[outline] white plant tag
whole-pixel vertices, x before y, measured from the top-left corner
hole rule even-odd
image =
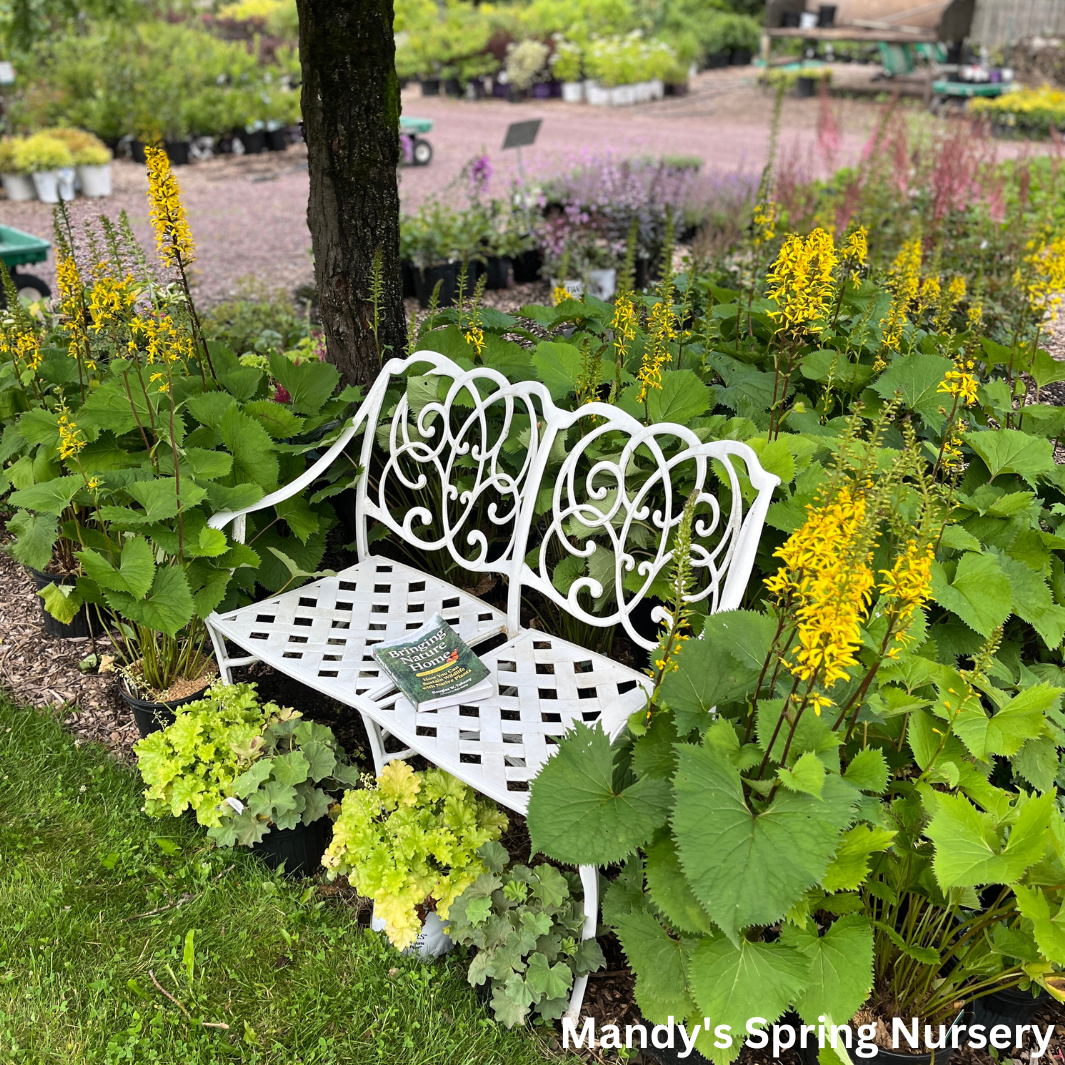
[[[244,804],[238,799],[234,797],[228,797],[223,801],[227,804],[238,814],[242,814],[245,808]]]

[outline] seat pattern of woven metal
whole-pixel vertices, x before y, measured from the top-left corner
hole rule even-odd
[[[392,686],[371,655],[374,644],[404,636],[439,612],[470,645],[506,630],[505,614],[449,584],[397,562],[375,556],[337,574],[245,608],[211,617],[212,630],[249,652],[252,657],[269,663],[288,675],[347,704],[353,695],[370,698],[388,691]]]
[[[535,631],[526,631],[515,639],[481,656],[497,686],[493,696],[481,702],[417,712],[409,701],[395,693],[379,700],[369,716],[388,734],[510,809],[524,814],[528,803],[530,782],[553,752],[558,740],[576,720],[592,726],[597,721],[611,737],[621,730],[630,714],[644,707],[650,678],[568,641]]]

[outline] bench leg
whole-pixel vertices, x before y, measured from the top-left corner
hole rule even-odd
[[[594,938],[596,934],[598,917],[598,875],[597,866],[579,866],[579,872],[584,890],[584,905],[585,919],[582,931],[582,940]],[[568,1008],[564,1016],[576,1023],[579,1017],[589,977],[585,975],[575,980]]]
[[[391,735],[382,729],[374,720],[364,713],[360,713],[367,733],[375,768],[375,774],[379,776],[385,765],[390,761],[397,759],[406,759],[417,752],[409,748],[395,752],[388,752],[385,748],[385,739]]]
[[[247,665],[260,660],[253,656],[248,656],[240,658],[231,658],[227,657],[224,637],[207,621],[206,623],[211,639],[220,680],[226,684],[233,684],[232,667]]]

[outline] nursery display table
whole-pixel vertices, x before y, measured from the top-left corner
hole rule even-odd
[[[690,552],[698,600],[711,612],[739,607],[777,478],[763,470],[750,446],[736,441],[703,441],[690,428],[668,422],[645,426],[616,407],[596,401],[569,412],[557,406],[543,383],[510,380],[490,367],[463,368],[441,354],[422,352],[386,365],[349,425],[324,455],[298,479],[242,511],[216,514],[209,524],[243,542],[247,516],[303,492],[330,467],[357,433],[362,433],[356,485],[356,566],[245,608],[210,615],[208,623],[221,676],[230,682],[232,668],[260,661],[361,712],[378,773],[389,759],[419,754],[509,809],[525,815],[531,782],[572,722],[599,723],[612,738],[644,704],[651,681],[644,674],[548,632],[521,625],[522,592],[545,598],[577,621],[599,627],[618,626],[642,649],[657,646],[632,620],[659,575],[669,575],[671,542],[693,484],[699,494]],[[438,611],[475,650],[494,636],[505,641],[481,654],[496,687],[493,696],[479,702],[420,713],[397,692],[371,656],[375,644],[418,628]],[[389,538],[422,553],[440,553],[451,568],[506,580],[505,613],[430,572],[369,552],[371,520],[385,527]],[[553,579],[556,563],[569,555],[591,560],[601,551],[607,562],[575,578],[563,594]],[[583,866],[585,939],[595,935],[598,906],[597,870]],[[577,1017],[588,977],[575,983],[568,1015]],[[656,606],[651,621],[664,620]]]

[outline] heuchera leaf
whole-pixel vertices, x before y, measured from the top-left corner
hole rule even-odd
[[[681,864],[695,894],[717,924],[735,944],[740,941],[742,930],[753,924],[766,925],[777,922],[826,871],[842,830],[849,824],[858,793],[834,774],[828,774],[820,797],[780,790],[771,805],[762,813],[754,815],[745,800],[740,776],[725,751],[715,747],[687,747],[681,748],[674,785],[675,801],[672,823]]]
[[[669,782],[646,778],[617,793],[612,786],[613,754],[610,741],[598,723],[593,730],[579,722],[563,737],[555,754],[547,761],[533,783],[528,810],[528,824],[534,852],[539,851],[557,860],[574,864],[608,864],[617,863],[647,841],[668,816],[670,793]]]

